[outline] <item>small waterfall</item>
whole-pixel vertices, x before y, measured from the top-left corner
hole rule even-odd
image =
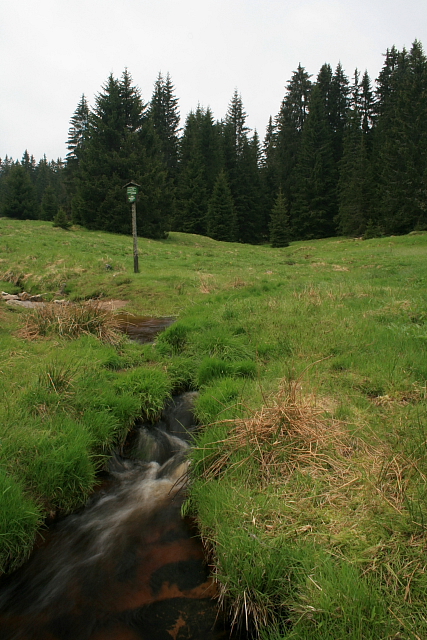
[[[166,408],[158,425],[141,424],[134,430],[125,458],[117,454],[112,458],[107,485],[92,497],[84,509],[58,523],[24,566],[0,581],[0,639],[7,640],[207,640],[229,637],[224,625],[219,619],[215,600],[216,588],[205,563],[202,545],[190,523],[181,518],[180,512],[187,480],[187,464],[186,453],[194,426],[192,407],[195,393],[187,393],[172,400]]]

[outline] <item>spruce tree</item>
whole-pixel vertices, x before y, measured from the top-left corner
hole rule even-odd
[[[208,209],[207,230],[208,236],[216,240],[232,242],[236,240],[236,221],[233,198],[230,189],[225,172],[222,170],[218,175]]]
[[[66,156],[67,165],[71,165],[76,162],[77,162],[84,148],[89,132],[89,106],[86,98],[84,94],[82,94],[81,98],[71,119],[67,144],[68,152]]]
[[[71,223],[68,219],[65,210],[61,207],[60,207],[57,212],[53,220],[53,227],[59,227],[63,229],[68,229],[71,227]]]
[[[58,201],[53,187],[49,185],[46,188],[43,195],[40,208],[40,218],[43,220],[49,221],[53,221],[58,212]]]
[[[6,154],[5,158],[2,161],[0,158],[0,212],[2,211],[3,207],[6,189],[7,178],[11,168],[14,164],[13,159]]]
[[[35,159],[33,155],[30,156],[27,150],[25,150],[21,162],[22,167],[23,167],[27,174],[30,178],[33,184],[34,184],[35,175],[36,163]]]
[[[272,247],[275,248],[285,247],[289,246],[290,237],[289,218],[286,203],[281,189],[280,189],[271,213],[270,228],[270,242]]]
[[[3,216],[25,220],[26,219],[37,219],[39,212],[39,206],[37,201],[35,189],[29,174],[25,167],[21,164],[17,163],[10,167],[4,185],[3,204],[1,212]]]
[[[384,66],[377,83],[377,123],[375,128],[374,143],[375,176],[377,185],[376,198],[379,223],[386,233],[406,233],[421,225],[427,224],[427,207],[425,191],[425,177],[427,161],[424,151],[427,140],[427,104],[425,98],[427,91],[427,59],[419,42],[415,41],[409,53],[405,49],[399,52],[394,48],[387,54]]]
[[[270,115],[263,144],[260,162],[260,176],[262,216],[261,219],[261,232],[262,240],[268,240],[270,235],[269,228],[270,215],[275,201],[277,186],[279,184],[276,148],[276,142],[277,132]]]
[[[262,238],[262,208],[260,174],[259,170],[260,154],[259,140],[257,134],[250,140],[248,136],[248,129],[245,124],[247,115],[244,110],[241,97],[236,89],[230,102],[222,128],[224,168],[226,172],[234,204],[236,223],[236,239],[241,242],[254,244],[260,242]]]
[[[212,193],[217,177],[223,165],[223,161],[221,145],[222,128],[219,123],[214,121],[213,115],[209,107],[205,110],[202,110],[202,115],[200,123],[200,152],[202,156],[205,169],[205,177],[209,195]]]
[[[258,135],[255,130],[254,135],[251,139],[245,138],[241,154],[238,159],[237,166],[237,175],[238,179],[235,185],[235,193],[234,200],[236,216],[237,230],[237,240],[242,243],[257,244],[262,241],[263,222],[262,197],[260,173],[259,166],[261,153]]]
[[[286,86],[286,93],[281,105],[280,111],[276,118],[275,127],[275,147],[274,158],[277,181],[270,196],[271,201],[276,195],[280,186],[291,210],[292,210],[295,193],[295,168],[302,141],[302,134],[309,111],[309,103],[312,87],[311,77],[300,63]]]
[[[344,130],[347,117],[347,113],[349,108],[349,81],[342,68],[341,64],[339,63],[332,78],[331,83],[329,105],[329,119],[333,134],[334,158],[335,162],[339,163],[341,159],[343,151],[343,144]]]
[[[111,75],[96,98],[94,111],[90,113],[88,135],[81,153],[75,177],[76,189],[73,201],[73,219],[92,229],[101,229],[121,233],[131,233],[131,216],[123,187],[130,179],[142,185],[137,206],[138,218],[138,234],[150,237],[164,237],[167,227],[167,216],[171,206],[166,169],[162,159],[159,140],[148,117],[138,88],[133,86],[130,74],[126,69],[118,80]]]
[[[206,224],[207,220],[208,200],[208,193],[203,168],[203,162],[201,156],[196,150],[182,170],[180,176],[177,193],[179,198],[177,206],[178,208],[178,219],[175,225],[176,229],[183,232],[196,234],[205,235],[207,230]]]
[[[178,100],[175,95],[175,90],[171,79],[168,72],[165,80],[160,72],[159,74],[154,89],[152,98],[150,103],[149,112],[153,125],[155,131],[159,138],[161,148],[166,166],[172,179],[175,179],[176,175],[178,154],[178,136],[180,117],[178,107]]]
[[[210,110],[198,106],[195,112],[191,111],[186,119],[183,135],[180,141],[176,199],[176,209],[177,213],[173,229],[191,233],[206,234],[206,226],[208,205],[221,164],[220,155],[220,138]]]
[[[201,124],[203,116],[203,111],[199,106],[196,112],[191,111],[186,119],[183,135],[180,141],[176,196],[176,214],[172,228],[179,231],[202,234],[206,233],[206,218],[208,203],[208,193],[206,181],[206,169],[201,151]]]
[[[373,189],[372,172],[368,149],[368,138],[363,129],[363,118],[357,108],[349,111],[344,136],[344,145],[343,156],[340,162],[340,175],[338,185],[338,193],[339,209],[337,219],[338,231],[344,235],[359,236],[365,232],[369,220],[374,218],[373,207]]]
[[[335,219],[337,212],[337,196],[336,192],[337,174],[337,169],[334,157],[333,137],[325,107],[324,97],[320,88],[316,85],[312,91],[310,102],[310,110],[302,134],[301,144],[294,172],[295,185],[294,190],[294,199],[291,210],[292,229],[293,237],[303,239],[318,238],[332,236],[335,232]]]
[[[362,79],[360,89],[361,87],[360,98],[360,111],[362,122],[362,129],[366,137],[368,148],[371,149],[372,143],[371,144],[373,126],[375,122],[375,100],[371,82],[368,72],[365,70]]]
[[[237,89],[235,89],[231,100],[229,104],[225,120],[225,128],[229,143],[232,150],[232,161],[235,161],[242,154],[244,145],[247,138],[248,129],[245,124],[247,115],[244,110],[241,95],[239,94]]]
[[[48,162],[45,155],[37,164],[35,171],[35,185],[37,198],[40,203],[42,202],[43,196],[47,187],[52,186],[53,177],[53,173],[52,168]]]

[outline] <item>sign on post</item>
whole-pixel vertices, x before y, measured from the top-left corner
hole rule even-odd
[[[127,198],[129,203],[133,203],[137,201],[136,200],[138,192],[138,187],[136,186],[128,186],[127,189]]]
[[[132,206],[132,230],[133,242],[134,264],[134,273],[139,273],[138,256],[137,238],[136,215],[136,202],[138,193],[139,185],[132,181],[125,185],[127,194],[127,200]]]

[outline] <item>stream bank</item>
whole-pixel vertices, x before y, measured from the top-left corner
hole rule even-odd
[[[193,409],[196,392],[187,392],[168,401],[157,424],[137,421],[120,451],[113,455],[101,486],[81,510],[52,524],[34,550],[28,562],[13,573],[0,577],[0,637],[4,640],[131,640],[139,638],[150,640],[191,639],[218,640],[229,636],[225,622],[219,614],[216,600],[217,588],[206,563],[203,546],[191,519],[180,517],[187,483],[187,451],[196,427]],[[138,343],[152,342],[157,333],[171,324],[175,318],[147,318],[122,313],[119,317],[120,328]]]
[[[215,598],[217,589],[204,558],[203,546],[191,521],[181,517],[181,506],[185,496],[187,469],[186,453],[195,427],[192,409],[195,393],[190,392],[172,399],[165,408],[158,424],[139,423],[134,429],[127,445],[126,458],[115,453],[103,489],[92,497],[84,509],[54,525],[45,543],[36,550],[28,562],[16,572],[0,579],[0,627],[2,640],[146,640],[195,639],[218,640],[229,636],[224,620],[219,617]]]

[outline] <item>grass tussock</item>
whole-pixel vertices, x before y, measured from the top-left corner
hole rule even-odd
[[[59,303],[47,303],[31,311],[26,318],[25,325],[20,334],[25,339],[29,340],[57,335],[65,338],[74,339],[84,335],[94,335],[102,341],[111,344],[119,344],[123,337],[119,329],[119,323],[113,313],[94,303],[75,303],[71,304]]]
[[[280,392],[271,404],[267,404],[248,418],[232,421],[233,425],[224,441],[224,446],[203,474],[207,479],[220,476],[222,470],[227,469],[238,453],[238,465],[244,465],[250,459],[259,465],[259,472],[263,482],[268,483],[279,474],[291,475],[296,469],[309,464],[318,467],[323,467],[326,460],[329,467],[333,461],[335,469],[337,463],[325,453],[330,449],[341,452],[341,456],[345,456],[349,450],[344,441],[344,433],[338,420],[327,424],[321,417],[324,412],[321,407],[317,407],[310,401],[297,400],[298,383],[294,383],[288,385],[284,384]],[[248,451],[248,458],[240,457],[243,451]]]
[[[203,515],[202,537],[215,565],[222,605],[227,608],[236,626],[254,630],[257,635],[282,624],[284,618],[294,631],[276,638],[309,638],[323,619],[333,618],[332,634],[318,637],[335,638],[334,633],[341,633],[356,590],[363,591],[367,611],[356,611],[359,622],[370,616],[372,629],[363,638],[379,638],[378,613],[382,589],[387,590],[406,604],[417,600],[417,584],[423,582],[426,568],[423,558],[427,537],[420,508],[420,500],[412,496],[412,487],[420,485],[420,459],[393,452],[390,444],[375,436],[368,441],[351,433],[346,423],[326,416],[324,407],[311,396],[303,397],[299,390],[299,381],[282,384],[279,392],[249,417],[221,422],[211,427],[220,437],[204,445],[202,457],[198,460],[200,449],[194,453],[195,464],[199,464],[199,478],[194,491],[197,502],[206,499],[221,504],[217,491],[225,487],[224,501],[231,512],[217,515],[222,529]],[[243,485],[248,493],[232,499],[226,494],[234,487]],[[388,612],[382,603],[383,615],[393,614],[393,605]],[[340,601],[342,597],[349,599],[345,609]],[[403,544],[408,544],[408,553],[402,554]],[[233,563],[240,567],[239,573],[233,570]]]

